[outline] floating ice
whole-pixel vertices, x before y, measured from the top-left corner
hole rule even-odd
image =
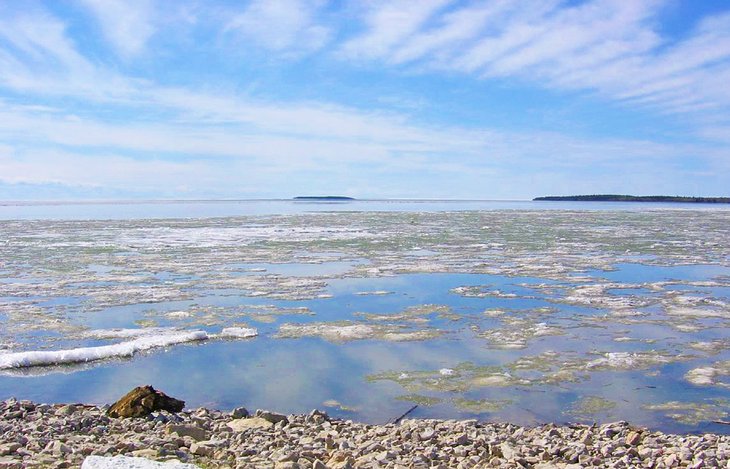
[[[605,369],[626,370],[646,368],[655,365],[660,365],[669,363],[673,361],[678,361],[689,358],[684,354],[674,355],[668,355],[663,352],[653,351],[645,352],[611,352],[605,353],[603,357],[589,361],[585,364],[585,368],[589,370],[594,369]]]
[[[496,329],[492,329],[479,333],[479,336],[488,340],[492,348],[505,349],[521,349],[526,348],[529,340],[537,337],[563,335],[564,331],[558,327],[551,326],[546,323],[536,323],[529,321],[518,319],[509,319],[502,322],[508,327]]]
[[[605,367],[612,368],[624,368],[629,369],[635,367],[637,363],[637,358],[636,354],[624,352],[610,352],[605,354],[605,356],[591,361],[586,364],[586,368],[590,369],[593,368]]]
[[[165,314],[166,317],[172,319],[182,319],[191,317],[193,315],[189,312],[185,311],[173,311]]]
[[[8,369],[90,362],[106,359],[122,357],[130,357],[141,351],[189,342],[208,340],[209,336],[205,331],[176,331],[152,336],[145,336],[129,341],[111,345],[92,347],[85,347],[65,350],[51,351],[30,351],[0,354],[0,369]]]
[[[432,329],[404,332],[387,332],[381,335],[382,339],[390,341],[400,342],[413,341],[419,341],[433,339],[437,338],[443,335],[443,331]]]
[[[309,336],[318,336],[328,340],[339,341],[361,340],[373,337],[379,328],[364,324],[357,324],[317,323],[311,323],[309,324],[284,324],[280,326],[277,336],[283,338],[293,338]]]
[[[374,325],[345,321],[328,323],[282,324],[275,337],[282,338],[320,337],[326,340],[337,342],[368,339],[378,339],[397,342],[426,340],[436,338],[442,335],[443,331],[434,329],[416,330],[403,330],[402,327],[390,325]]]
[[[168,334],[172,332],[178,332],[176,329],[168,328],[148,327],[150,328],[130,328],[108,329],[97,329],[84,332],[81,336],[85,338],[98,339],[117,339],[134,338],[147,336],[162,335]]]
[[[222,338],[249,338],[254,337],[258,335],[258,331],[254,328],[236,327],[229,327],[223,329],[218,336]]]
[[[430,391],[463,393],[482,385],[556,385],[569,381],[589,380],[593,371],[617,373],[682,360],[693,352],[696,369],[685,376],[698,384],[723,386],[725,365],[714,363],[707,355],[730,347],[712,337],[725,337],[730,321],[730,301],[724,288],[730,286],[730,276],[716,276],[720,266],[730,267],[730,228],[727,212],[701,211],[628,212],[516,211],[405,214],[393,213],[344,213],[167,220],[10,222],[0,225],[0,319],[0,344],[18,349],[50,350],[59,341],[93,338],[125,343],[170,332],[159,328],[84,332],[86,312],[127,305],[165,303],[156,308],[135,306],[129,322],[141,319],[135,313],[145,307],[144,316],[162,323],[176,320],[190,329],[240,325],[243,320],[275,322],[280,314],[314,314],[254,307],[261,300],[238,300],[241,296],[288,300],[323,299],[331,290],[346,297],[333,278],[364,279],[412,273],[489,274],[512,278],[537,277],[520,284],[473,277],[482,285],[454,289],[454,293],[474,296],[455,312],[418,310],[359,316],[362,320],[308,326],[296,323],[291,336],[315,336],[337,341],[357,339],[416,340],[439,335],[441,331],[422,327],[422,322],[465,318],[490,348],[525,348],[536,342],[534,353],[549,345],[561,349],[553,356],[543,354],[509,363],[519,352],[498,352],[500,367],[454,367],[455,375],[441,374],[442,363],[433,359],[428,372],[409,371],[388,376],[414,395],[428,395]],[[294,278],[250,266],[277,264],[319,263],[334,258],[347,261],[363,259],[346,272],[322,276],[320,271]],[[676,271],[677,280],[627,283],[612,279],[627,278],[626,272],[606,276],[596,270],[615,270],[625,263],[645,266],[649,280],[659,272],[655,267],[689,266],[694,272],[686,275],[683,267]],[[398,298],[377,300],[385,304],[400,304],[400,278],[392,283],[354,282],[356,291],[373,295],[396,289]],[[561,307],[555,312],[511,308],[524,302],[509,299],[514,296],[537,299],[533,304],[555,303]],[[455,343],[463,339],[470,348],[473,333],[447,324]],[[441,301],[452,284],[436,285],[432,301]],[[647,351],[643,337],[654,337],[664,351]],[[542,339],[560,333],[570,334],[570,341]],[[602,352],[618,349],[620,354],[586,353],[590,347]],[[45,372],[45,368],[21,369],[16,373]],[[67,366],[53,370],[67,372],[78,367]],[[695,274],[712,280],[691,281]],[[707,335],[694,332],[717,327]],[[223,332],[207,338],[224,338]],[[674,378],[674,367],[665,373]],[[427,259],[413,254],[427,252]]]
[[[691,383],[697,385],[709,386],[715,384],[715,377],[720,373],[719,369],[712,367],[700,367],[691,370],[685,374],[685,379]]]

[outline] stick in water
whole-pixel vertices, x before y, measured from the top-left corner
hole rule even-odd
[[[407,416],[419,406],[417,405],[415,405],[412,407],[407,411],[399,417],[393,420],[392,424],[396,424],[398,423]]]

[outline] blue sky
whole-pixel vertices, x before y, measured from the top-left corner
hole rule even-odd
[[[725,0],[620,0],[358,1],[288,0],[219,1],[145,0],[0,1],[0,199],[285,198],[305,194],[339,194],[365,198],[444,198],[525,199],[548,194],[609,193],[730,196],[730,4]]]

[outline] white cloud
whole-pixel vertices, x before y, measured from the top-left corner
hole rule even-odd
[[[153,23],[154,12],[151,0],[78,0],[93,12],[100,24],[104,35],[122,57],[128,58],[140,53],[149,39],[155,32],[156,28]]]
[[[390,57],[390,61],[396,63],[404,63],[418,60],[431,53],[435,54],[434,60],[439,60],[446,53],[452,54],[453,50],[480,33],[486,22],[492,18],[499,17],[515,3],[510,0],[499,0],[494,2],[467,7],[453,11],[448,11],[439,19],[435,27],[404,38],[403,42],[394,48]],[[355,47],[358,42],[352,42],[349,47]],[[378,31],[372,30],[371,35],[377,35]]]
[[[418,174],[418,186],[425,190],[424,181],[451,175],[451,182],[465,181],[458,189],[463,196],[485,190],[476,178],[516,178],[514,168],[529,168],[529,174],[548,172],[574,174],[589,170],[613,173],[629,173],[649,179],[656,177],[655,168],[690,156],[701,159],[710,165],[725,158],[723,151],[699,145],[660,144],[648,141],[611,139],[591,140],[544,132],[507,132],[490,129],[437,128],[411,124],[405,116],[380,115],[323,104],[285,106],[232,100],[230,109],[221,109],[221,117],[228,119],[225,126],[200,126],[180,118],[153,124],[114,122],[85,118],[70,118],[54,112],[10,108],[0,113],[0,138],[7,143],[0,165],[3,180],[10,181],[88,184],[94,181],[116,187],[152,187],[156,177],[172,183],[177,179],[187,184],[197,173],[200,189],[211,189],[236,185],[229,175],[245,173],[263,184],[274,185],[308,172],[321,175],[336,175],[341,184],[361,179],[370,180],[374,195],[381,186],[392,184],[385,175],[409,178]],[[204,106],[205,96],[199,95],[184,112],[195,110],[212,113],[219,101],[212,100]],[[513,197],[535,189],[528,187],[511,187]],[[302,126],[296,133],[285,131],[297,122]],[[55,155],[53,148],[64,148],[63,158]],[[160,156],[173,157],[175,161],[158,160]],[[248,108],[240,116],[232,110]]]
[[[591,0],[574,5],[558,0],[544,0],[477,2],[445,9],[445,2],[434,0],[429,2],[379,2],[361,18],[367,30],[344,43],[340,55],[350,59],[383,61],[388,64],[410,65],[420,70],[455,72],[483,78],[514,78],[543,87],[576,90],[593,90],[611,99],[674,113],[690,112],[710,109],[727,110],[730,103],[730,14],[721,14],[705,19],[682,40],[671,42],[654,30],[666,1]]]
[[[707,129],[695,133],[717,144],[664,144],[636,139],[587,138],[530,130],[520,132],[439,124],[419,124],[414,114],[381,111],[318,101],[279,101],[252,98],[242,93],[205,91],[193,86],[175,88],[132,78],[81,55],[62,21],[40,11],[0,17],[0,84],[17,96],[0,103],[0,181],[108,186],[153,191],[158,187],[192,187],[206,194],[243,190],[251,194],[280,195],[316,183],[340,193],[358,187],[359,195],[470,197],[516,197],[546,193],[557,184],[595,191],[605,186],[598,174],[619,188],[629,180],[638,187],[670,188],[682,183],[674,171],[658,176],[656,169],[694,158],[708,171],[727,169],[726,119],[706,119]],[[594,90],[618,100],[674,111],[728,106],[730,16],[704,21],[681,42],[668,44],[649,28],[656,4],[598,0],[563,9],[562,3],[541,1],[453,4],[449,1],[431,0],[423,2],[375,3],[366,13],[367,30],[336,49],[337,56],[472,74],[536,80],[543,86]],[[333,33],[318,21],[320,4],[289,0],[282,2],[253,2],[231,20],[229,34],[239,34],[264,48],[286,54],[320,49]],[[121,54],[140,53],[141,44]]]
[[[346,57],[367,58],[381,58],[391,53],[394,47],[419,30],[430,17],[453,0],[423,0],[417,1],[403,0],[375,2],[366,12],[365,21],[368,28],[365,34],[347,41],[340,49],[340,54]]]
[[[321,48],[329,38],[330,30],[325,26],[317,23],[316,18],[322,2],[315,0],[252,0],[243,12],[234,15],[227,23],[225,27],[225,31],[239,33],[243,38],[253,42],[257,45],[273,51],[292,53],[310,52]]]
[[[76,44],[68,37],[65,22],[42,11],[28,11],[0,16],[0,84],[16,91],[46,95],[68,95],[92,99],[116,100],[123,96],[128,96],[137,84],[132,80],[98,66],[79,53]]]

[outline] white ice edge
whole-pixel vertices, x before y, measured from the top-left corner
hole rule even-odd
[[[110,345],[87,347],[53,351],[30,351],[6,353],[0,353],[0,370],[7,370],[41,366],[50,366],[83,363],[115,358],[130,357],[137,353],[151,349],[165,347],[184,343],[202,341],[219,338],[249,338],[258,335],[256,329],[233,327],[223,329],[220,334],[210,334],[204,331],[183,331],[171,330],[167,332],[157,329],[155,335],[143,335],[133,340]]]
[[[224,338],[250,338],[254,337],[258,335],[258,331],[254,328],[236,327],[223,328],[218,337]]]
[[[85,338],[92,339],[121,339],[166,335],[179,330],[173,328],[155,327],[151,327],[149,328],[127,328],[105,329],[98,329],[86,331],[81,335]]]

